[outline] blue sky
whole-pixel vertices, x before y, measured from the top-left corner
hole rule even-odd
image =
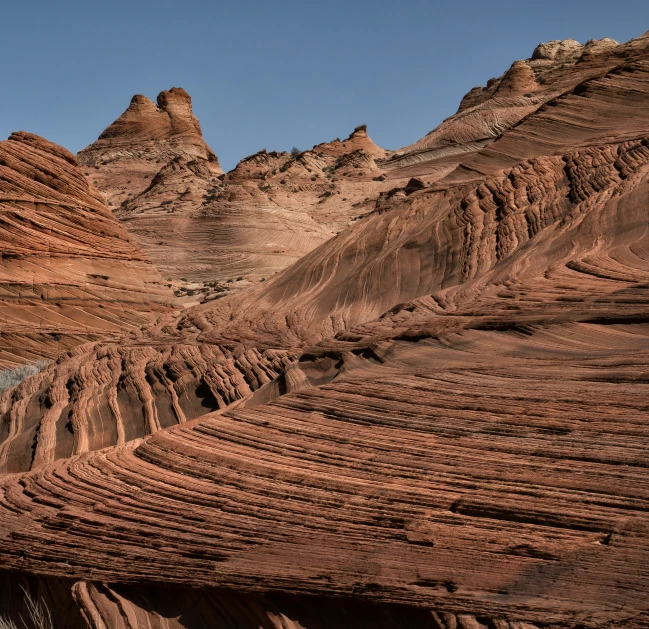
[[[302,149],[349,134],[356,125],[367,123],[370,136],[384,148],[398,148],[419,139],[456,110],[463,93],[506,70],[514,60],[529,57],[538,42],[571,37],[581,41],[608,36],[624,42],[649,30],[649,2],[645,0],[544,0],[540,2],[500,0],[428,1],[339,0],[321,1],[168,1],[23,0],[3,3],[0,45],[0,138],[21,129],[42,135],[76,152],[88,144],[127,107],[131,96],[138,92],[154,98],[160,90],[180,85],[190,93],[206,139],[228,170],[240,159],[260,149],[288,150],[295,145]]]

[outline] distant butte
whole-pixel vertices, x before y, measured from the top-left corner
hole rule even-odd
[[[122,116],[102,133],[97,141],[77,155],[90,181],[102,191],[118,217],[162,273],[179,285],[178,296],[190,301],[222,295],[273,275],[333,236],[364,212],[365,202],[391,187],[375,161],[388,155],[369,138],[365,125],[357,127],[348,138],[318,145],[297,154],[263,150],[242,160],[232,172],[222,175],[216,157],[203,140],[198,122],[193,115],[190,96],[179,87],[160,93],[157,106],[145,96],[135,96]]]

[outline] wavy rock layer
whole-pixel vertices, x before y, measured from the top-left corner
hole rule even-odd
[[[648,392],[643,378],[649,350],[648,328],[600,327],[584,324],[529,333],[469,330],[441,341],[393,342],[329,384],[283,396],[264,406],[226,411],[118,448],[49,465],[37,472],[5,478],[0,484],[1,551],[5,567],[101,582],[156,582],[227,587],[250,592],[270,591],[353,597],[497,619],[586,627],[629,622],[647,612],[649,597],[649,540],[646,513],[649,508],[649,476],[645,455],[649,437],[643,411]],[[635,360],[624,364],[631,350]]]
[[[378,317],[393,306],[430,294],[440,310],[458,308],[478,293],[499,295],[503,288],[520,280],[535,282],[528,290],[531,301],[543,301],[546,293],[560,292],[554,270],[563,268],[583,270],[574,284],[608,276],[640,283],[647,280],[646,261],[640,242],[644,237],[643,195],[646,189],[649,166],[649,138],[582,150],[559,157],[541,157],[525,161],[499,175],[474,183],[437,190],[423,190],[408,197],[393,197],[362,221],[307,256],[264,287],[217,305],[205,305],[188,311],[167,330],[175,334],[193,332],[197,340],[214,342],[233,339],[279,346],[304,346]],[[522,309],[528,300],[506,300],[503,308]],[[534,293],[538,278],[550,273],[553,279]],[[594,294],[611,288],[597,284]],[[616,247],[615,253],[606,253],[609,246]]]
[[[583,46],[574,40],[554,41],[538,45],[530,59],[515,62],[503,76],[488,81],[487,86],[473,88],[464,98],[457,113],[449,118],[419,141],[396,152],[383,166],[394,175],[398,173],[416,176],[433,172],[443,175],[525,120],[529,116],[562,95],[571,93],[577,86],[589,80],[601,77],[636,58],[646,58],[646,50],[649,40],[646,35],[621,45],[610,39],[592,40]],[[586,131],[589,127],[588,121],[584,121]]]
[[[235,403],[276,378],[298,355],[289,351],[277,350],[257,351],[240,348],[236,351],[213,345],[179,344],[153,347],[140,344],[122,344],[118,346],[87,345],[60,359],[57,363],[0,397],[0,470],[11,473],[39,467],[56,459],[125,443]]]
[[[103,203],[98,193],[90,188],[69,152],[37,136],[21,132],[0,143],[0,246],[2,261],[0,268],[0,368],[44,358],[54,358],[63,350],[87,341],[115,337],[127,330],[136,330],[169,309],[173,296],[161,283],[160,275],[131,241]]]

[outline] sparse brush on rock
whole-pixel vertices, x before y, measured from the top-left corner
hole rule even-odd
[[[6,370],[0,371],[0,394],[16,386],[26,378],[37,374],[48,365],[48,361],[37,361],[36,363]],[[0,629],[2,629],[1,624]]]
[[[44,602],[33,597],[27,589],[22,587],[24,594],[24,599],[28,614],[27,619],[20,615],[20,625],[18,625],[12,620],[6,617],[0,617],[0,629],[54,629],[50,612],[47,606]]]

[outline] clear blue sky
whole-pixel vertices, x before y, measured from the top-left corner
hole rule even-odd
[[[138,92],[154,98],[160,90],[180,85],[190,93],[206,139],[228,170],[240,159],[260,149],[289,150],[294,144],[302,149],[349,134],[355,126],[366,123],[373,139],[384,148],[398,148],[419,139],[456,110],[463,93],[506,70],[514,60],[529,57],[538,42],[571,37],[581,41],[608,36],[624,42],[649,30],[649,2],[645,0],[466,0],[462,1],[372,0],[281,0],[269,1],[127,0],[22,0],[3,3],[0,39],[0,138],[19,128],[42,135],[76,152],[93,141],[127,106],[132,95]]]

